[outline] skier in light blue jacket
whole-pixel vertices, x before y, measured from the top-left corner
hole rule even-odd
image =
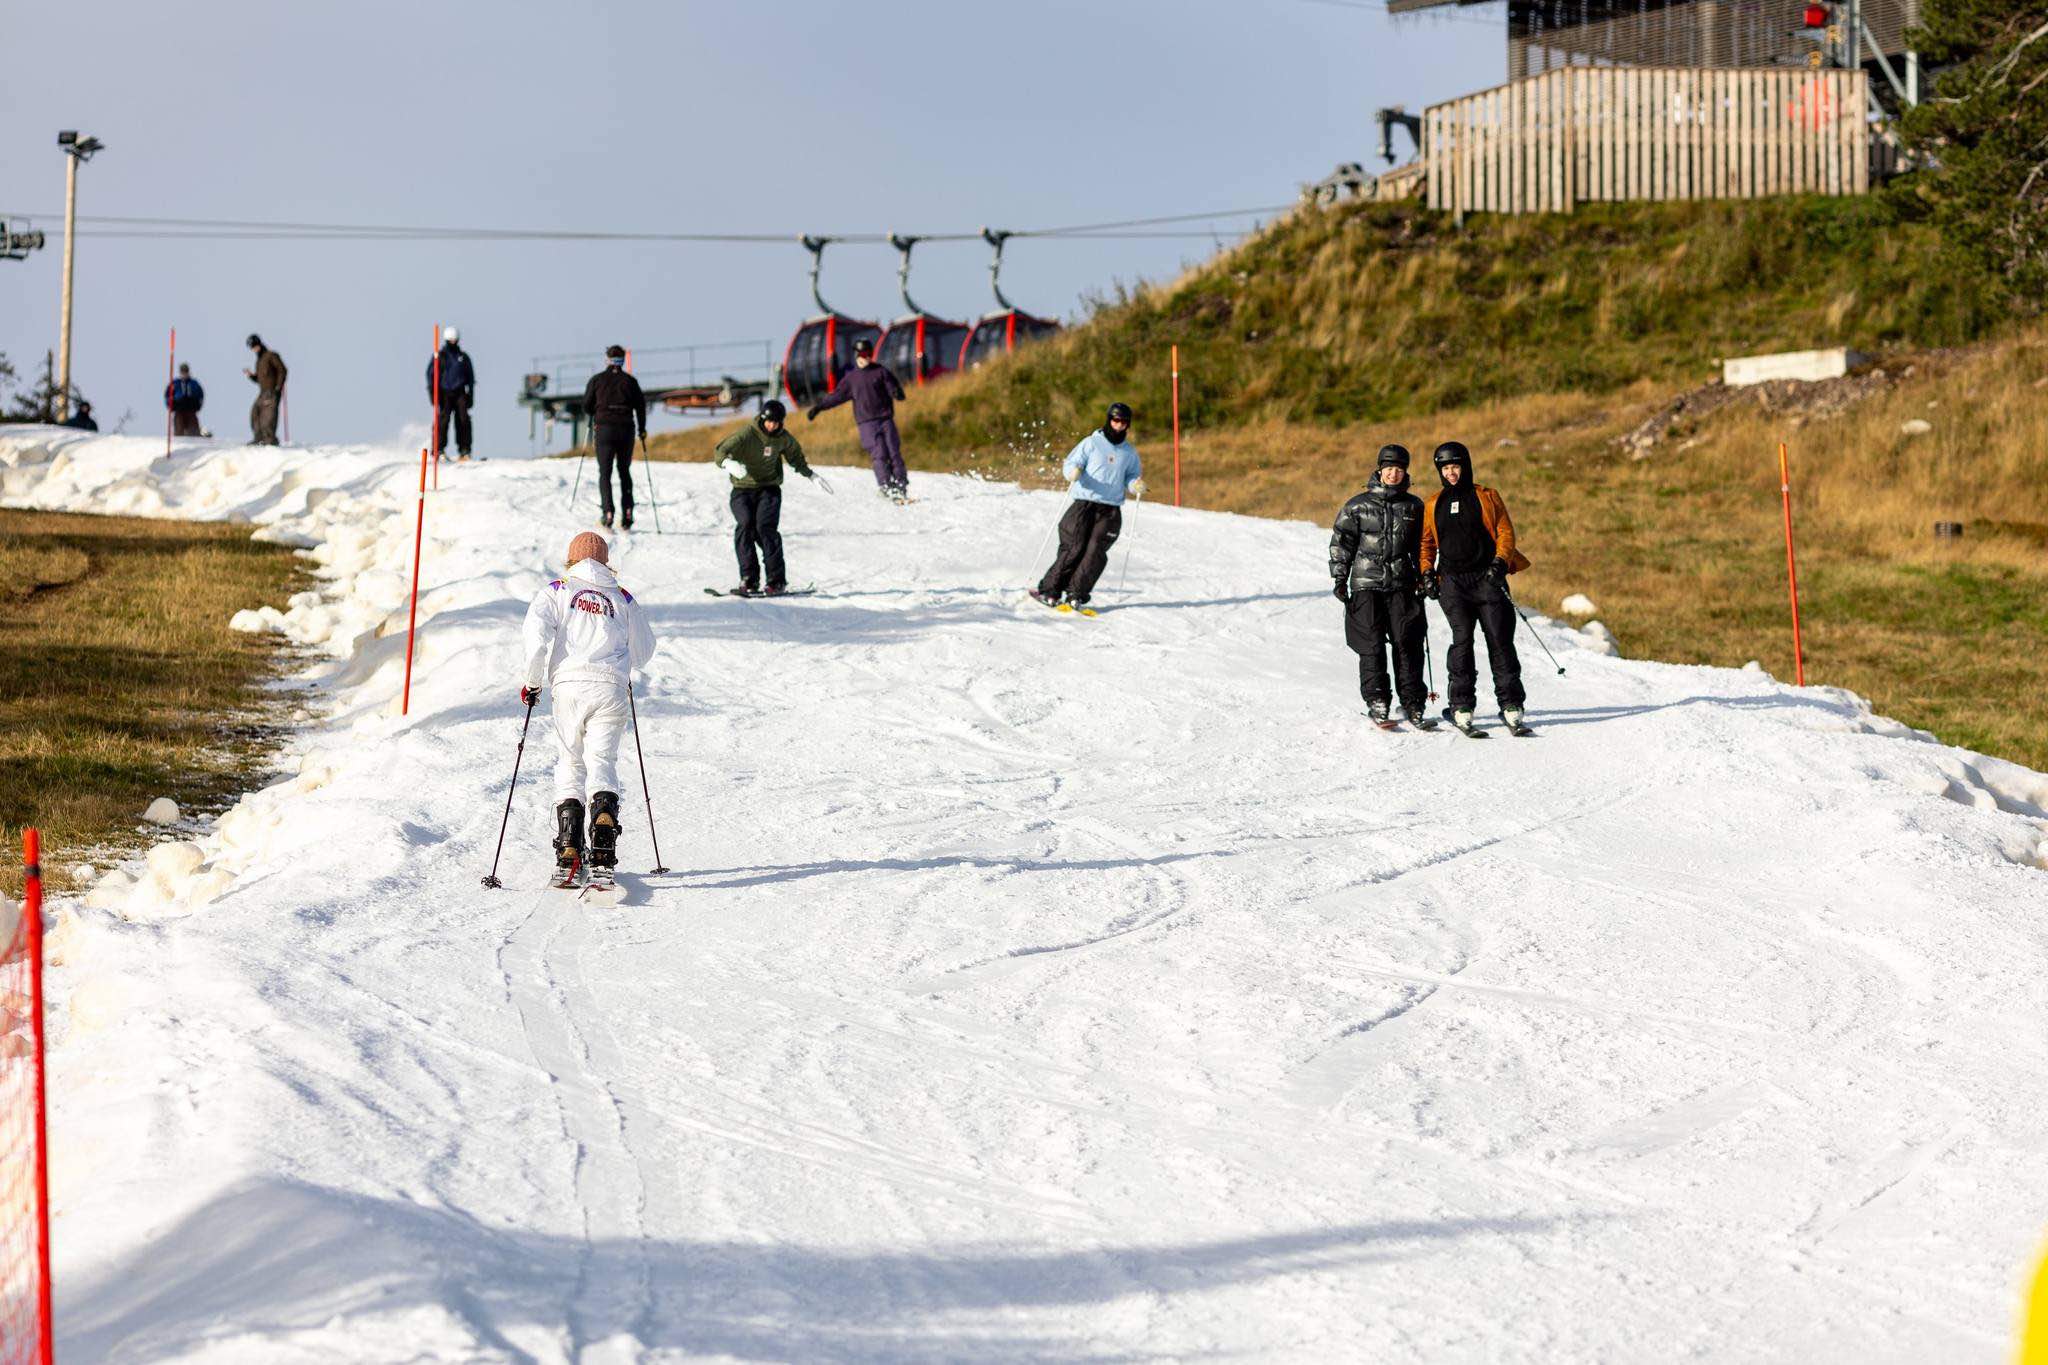
[[[1059,549],[1053,564],[1030,596],[1057,610],[1094,614],[1087,604],[1121,530],[1121,509],[1127,495],[1141,500],[1145,491],[1140,456],[1130,437],[1133,412],[1127,404],[1111,403],[1103,426],[1078,443],[1062,463],[1073,500],[1059,525]]]

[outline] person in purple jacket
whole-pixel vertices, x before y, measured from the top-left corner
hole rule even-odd
[[[894,402],[906,397],[902,384],[890,370],[873,359],[873,341],[864,338],[855,344],[855,368],[841,376],[833,393],[806,410],[806,419],[814,421],[820,412],[852,401],[861,445],[870,456],[875,477],[882,493],[900,503],[908,502],[907,473],[894,416]]]

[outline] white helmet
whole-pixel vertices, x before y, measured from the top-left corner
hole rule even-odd
[[[443,342],[456,342],[459,338],[459,333],[457,328],[451,325],[444,328],[442,332]]]

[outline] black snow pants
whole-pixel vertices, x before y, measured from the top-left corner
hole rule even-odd
[[[594,429],[594,441],[598,465],[598,478],[602,512],[609,518],[613,513],[612,471],[617,468],[619,487],[619,508],[630,521],[634,505],[633,489],[630,467],[634,451],[635,428],[628,426],[599,426]]]
[[[251,410],[252,445],[279,445],[278,431],[281,397],[281,391],[260,390]]]
[[[1065,594],[1078,604],[1086,604],[1107,563],[1110,550],[1120,535],[1121,507],[1075,498],[1059,524],[1059,546],[1057,556],[1038,587],[1041,594],[1055,599]]]
[[[1476,710],[1477,671],[1474,644],[1475,623],[1486,638],[1495,701],[1501,708],[1520,707],[1526,702],[1519,661],[1514,644],[1515,612],[1502,586],[1485,572],[1466,574],[1445,574],[1440,577],[1439,601],[1453,634],[1446,658],[1449,705],[1455,710]]]
[[[439,396],[437,425],[434,448],[437,453],[446,453],[449,424],[452,418],[456,439],[456,449],[462,457],[471,455],[472,439],[471,405],[469,398],[459,390],[443,393]]]
[[[782,541],[778,530],[782,491],[779,486],[769,487],[731,490],[729,505],[735,520],[734,544],[742,584],[750,588],[764,586],[755,547],[759,545],[760,559],[765,560],[765,587],[780,588],[787,585]]]
[[[1360,693],[1367,702],[1391,702],[1397,692],[1402,707],[1420,712],[1427,701],[1424,680],[1425,622],[1421,597],[1410,591],[1364,591],[1355,592],[1349,600],[1345,623],[1346,642],[1359,656]],[[1390,689],[1387,661],[1388,647],[1392,649],[1394,682]]]

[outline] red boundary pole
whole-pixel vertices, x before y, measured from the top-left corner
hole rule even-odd
[[[1797,685],[1805,685],[1800,617],[1792,516],[1789,491],[1789,470],[1787,444],[1780,442],[1781,489],[1788,568],[1792,629],[1795,654],[1795,674]]]
[[[416,528],[415,559],[413,570],[405,670],[401,714],[409,714],[409,692],[412,673],[416,630],[418,588],[422,554],[425,499],[427,488],[429,450],[423,446],[422,452]]]
[[[1177,344],[1172,347],[1171,359],[1173,441],[1174,463],[1174,503],[1177,507],[1181,505],[1180,477],[1181,461],[1178,348]]]
[[[166,457],[171,456],[174,420],[168,387],[175,382],[175,347],[176,337],[175,326],[171,326],[169,336],[169,358],[167,364],[166,421]]]
[[[51,1365],[54,1359],[47,1117],[46,1050],[44,1011],[42,925],[42,894],[39,832],[31,827],[24,831],[25,902],[22,913],[25,926],[30,985],[35,1084],[35,1171],[37,1208],[38,1306],[38,1361],[43,1365]]]

